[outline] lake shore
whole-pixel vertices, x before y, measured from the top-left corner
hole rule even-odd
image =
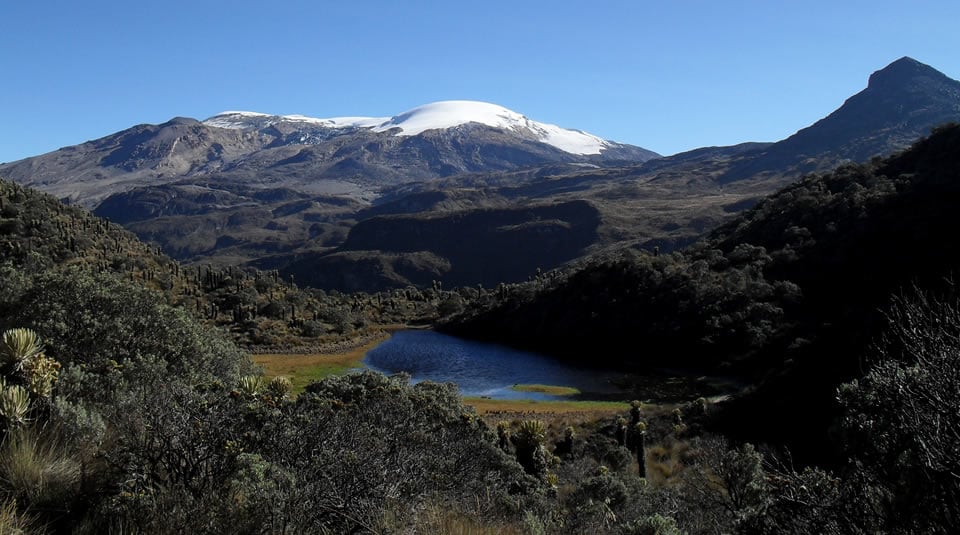
[[[380,325],[367,328],[353,336],[324,341],[309,345],[285,345],[263,346],[249,346],[244,349],[253,357],[263,355],[301,355],[314,354],[337,355],[349,352],[377,340],[381,342],[397,331],[423,329],[423,327],[400,324]]]
[[[354,369],[363,368],[363,359],[367,352],[389,339],[393,332],[403,330],[406,326],[386,326],[358,337],[324,345],[294,348],[287,351],[252,353],[251,358],[255,363],[263,368],[264,376],[268,379],[279,376],[285,376],[291,380],[294,394],[299,394],[312,382],[334,375],[342,374]]]

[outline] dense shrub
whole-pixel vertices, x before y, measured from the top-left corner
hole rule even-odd
[[[76,269],[39,275],[33,278],[31,286],[13,305],[12,316],[0,322],[33,328],[44,338],[50,354],[65,365],[79,366],[89,374],[94,372],[99,383],[111,375],[118,375],[131,384],[141,380],[150,381],[150,376],[133,376],[137,369],[133,362],[150,361],[163,373],[180,380],[199,383],[215,380],[232,382],[249,368],[249,362],[236,346],[204,327],[182,310],[165,304],[163,297],[157,293],[108,273],[96,274]],[[109,395],[104,391],[86,393],[93,398]]]

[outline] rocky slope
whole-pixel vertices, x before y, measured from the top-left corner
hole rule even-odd
[[[290,187],[303,191],[371,198],[384,185],[423,180],[462,173],[508,170],[536,164],[574,162],[601,164],[626,161],[641,162],[659,155],[638,147],[614,143],[582,132],[533,121],[516,112],[491,104],[463,100],[429,104],[390,118],[351,118],[317,119],[300,116],[279,116],[248,112],[226,112],[202,122],[179,117],[161,125],[141,125],[90,142],[0,166],[0,175],[92,208],[111,195],[137,188],[203,180],[267,187]]]
[[[864,162],[874,156],[883,156],[910,146],[916,140],[930,133],[931,128],[949,122],[960,121],[960,81],[954,80],[933,68],[909,57],[903,57],[871,75],[866,89],[849,98],[841,107],[823,119],[789,137],[762,150],[733,166],[720,180],[727,182],[749,178],[759,173],[784,172],[794,175],[828,170],[844,162]]]

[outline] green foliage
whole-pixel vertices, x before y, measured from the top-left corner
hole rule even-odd
[[[515,447],[517,460],[527,473],[537,478],[546,479],[551,458],[546,450],[546,424],[540,420],[525,420],[520,423],[519,427],[512,436],[512,442]]]
[[[174,528],[189,532],[204,531],[206,526],[230,526],[251,531],[326,532],[376,531],[389,515],[391,524],[405,526],[414,521],[420,505],[441,501],[451,507],[477,507],[477,496],[498,497],[485,505],[485,515],[516,514],[524,497],[516,491],[533,492],[539,487],[511,459],[496,447],[493,434],[461,402],[453,386],[424,383],[410,386],[406,378],[365,373],[333,378],[312,385],[292,403],[266,395],[253,397],[232,395],[227,389],[198,390],[176,383],[156,392],[146,389],[131,392],[117,404],[102,408],[110,427],[117,430],[113,448],[105,452],[111,468],[110,480],[126,482],[100,513],[103,523],[121,522],[145,531]]]
[[[724,525],[743,530],[765,515],[770,499],[766,473],[763,468],[763,458],[752,445],[748,444],[732,448],[724,439],[717,437],[708,437],[695,443],[696,454],[693,459],[697,468],[685,473],[683,485],[684,497],[692,501],[690,506],[700,510],[695,522],[686,524],[691,531],[698,532],[708,529],[712,525]]]
[[[808,467],[802,471],[786,470],[769,470],[767,479],[770,491],[769,500],[762,516],[755,516],[742,526],[740,532],[754,534],[803,534],[814,533],[826,535],[838,535],[850,533],[874,533],[879,532],[869,511],[863,508],[863,503],[856,495],[863,491],[854,487],[860,482],[845,481],[822,469]]]
[[[267,461],[259,454],[240,453],[237,457],[237,468],[229,483],[229,493],[232,502],[236,504],[236,510],[231,528],[237,532],[251,532],[286,533],[290,531],[288,515],[293,510],[294,504],[290,503],[291,496],[289,490],[297,484],[295,476],[288,470]]]
[[[197,383],[216,380],[233,382],[250,364],[234,345],[206,329],[183,311],[165,304],[161,295],[109,274],[93,274],[80,270],[69,270],[37,276],[31,289],[17,302],[11,323],[30,327],[43,334],[48,350],[61,364],[80,366],[95,374],[87,377],[98,384],[82,395],[95,398],[107,395],[120,386],[105,384],[111,378],[132,380],[138,368],[130,363],[151,360],[164,367],[166,373]]]
[[[494,332],[499,340],[547,351],[566,358],[580,360],[587,353],[595,365],[641,369],[665,365],[684,365],[716,370],[736,359],[743,359],[776,335],[781,326],[777,322],[790,302],[780,284],[764,279],[763,268],[770,258],[762,254],[743,254],[731,259],[718,250],[709,249],[692,254],[677,253],[657,256],[626,254],[616,258],[597,259],[534,293],[510,293],[490,308],[476,309],[443,328],[457,334],[489,336]],[[619,353],[597,353],[592,346],[594,339],[623,347],[641,346],[626,359]]]

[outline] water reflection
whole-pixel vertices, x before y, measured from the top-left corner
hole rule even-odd
[[[518,384],[543,384],[575,387],[582,392],[604,393],[616,391],[609,383],[614,374],[579,368],[564,364],[544,355],[516,350],[502,346],[466,340],[430,331],[402,331],[395,334],[388,340],[367,353],[364,362],[370,368],[387,373],[407,372],[416,381],[456,382],[465,396],[486,396],[499,399],[557,399],[557,397],[540,393],[515,391],[510,388]]]

